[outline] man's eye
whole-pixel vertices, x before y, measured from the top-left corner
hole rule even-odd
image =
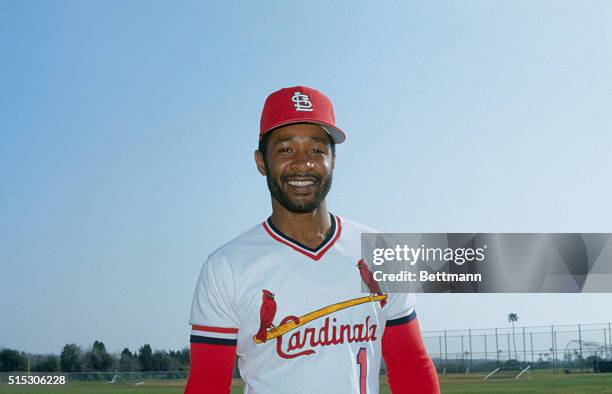
[[[313,149],[312,152],[316,154],[324,154],[325,152],[323,150],[319,149]]]
[[[291,151],[291,149],[289,148],[280,148],[279,151],[281,153],[290,153]]]

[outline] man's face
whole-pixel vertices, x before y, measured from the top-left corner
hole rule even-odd
[[[282,127],[273,131],[269,138],[265,159],[259,150],[256,154],[256,162],[261,175],[266,175],[268,187],[273,198],[280,204],[288,210],[295,213],[308,213],[319,207],[324,200],[331,187],[333,170],[335,157],[332,153],[330,136],[320,127],[313,124],[300,123]]]

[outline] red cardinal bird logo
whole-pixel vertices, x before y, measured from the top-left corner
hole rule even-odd
[[[357,264],[357,268],[359,269],[360,275],[362,280],[369,290],[372,295],[383,295],[383,294],[378,283],[374,278],[373,275],[363,260],[364,259],[360,259]],[[381,300],[380,303],[382,309],[385,306],[387,301],[385,300]]]
[[[267,339],[267,328],[275,328],[273,322],[277,309],[277,305],[275,299],[274,300],[275,294],[267,290],[263,290],[262,303],[260,309],[260,326],[259,330],[256,335],[257,339],[265,343]]]

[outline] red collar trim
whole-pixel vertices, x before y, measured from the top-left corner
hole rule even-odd
[[[299,252],[316,261],[322,258],[325,253],[332,247],[341,235],[342,225],[340,217],[331,215],[335,225],[333,231],[335,232],[331,236],[314,250],[310,249],[288,237],[278,230],[269,225],[267,221],[263,221],[262,225],[266,232],[275,240],[285,245],[290,247],[296,251]]]

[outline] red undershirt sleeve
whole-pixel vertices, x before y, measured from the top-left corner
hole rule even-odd
[[[403,318],[387,321],[382,340],[382,351],[387,369],[388,382],[392,394],[435,394],[440,393],[439,384],[436,369],[425,348],[421,335],[415,312]]]
[[[188,381],[184,393],[187,394],[199,394],[203,393],[220,394],[230,393],[231,382],[236,356],[236,346],[198,343],[191,343],[190,350],[190,368]]]

